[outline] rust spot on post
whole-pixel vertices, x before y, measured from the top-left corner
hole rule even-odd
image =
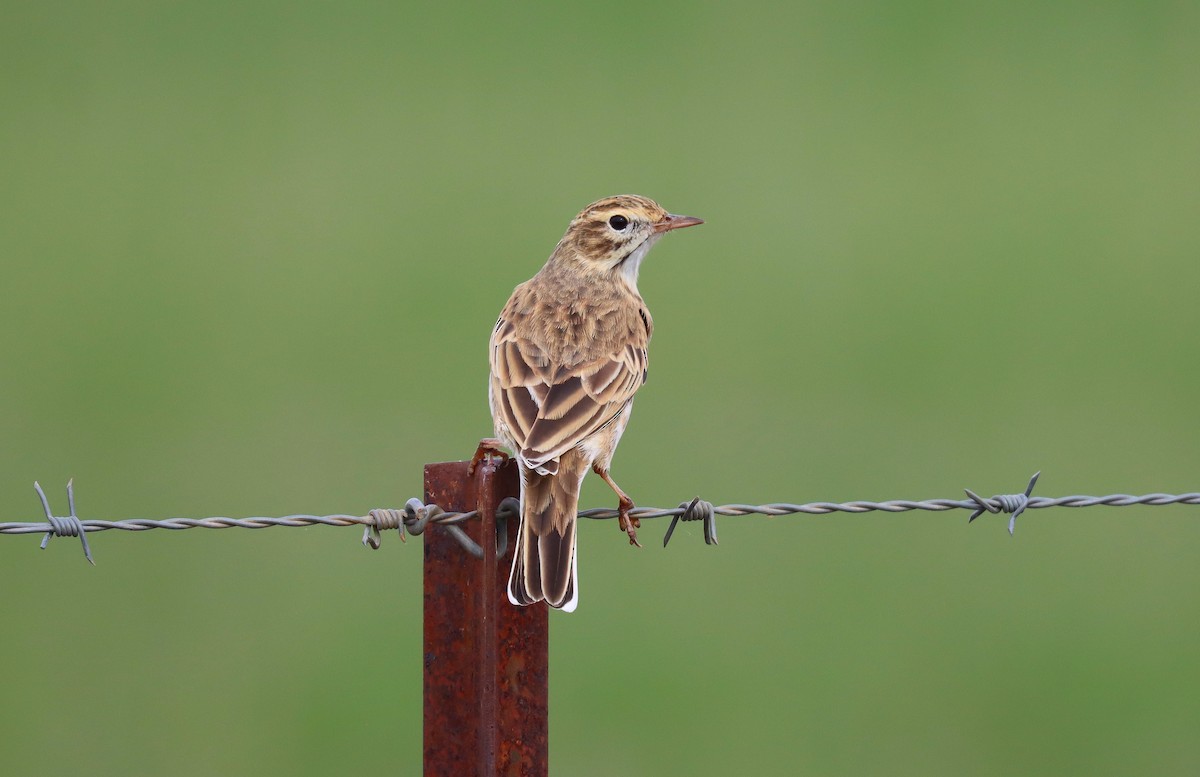
[[[468,478],[468,461],[433,464],[425,466],[425,500],[449,511],[479,510],[481,519],[461,525],[484,550],[483,560],[474,558],[445,530],[432,524],[424,534],[424,768],[425,777],[448,775],[527,775],[548,775],[548,611],[543,603],[524,608],[511,605],[506,596],[507,575],[516,541],[517,521],[508,521],[508,553],[497,558],[495,508],[504,497],[520,495],[516,462],[483,461]]]

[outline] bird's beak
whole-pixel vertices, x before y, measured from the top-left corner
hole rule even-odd
[[[654,227],[654,231],[658,233],[663,233],[667,231],[698,225],[704,223],[702,219],[694,217],[674,214],[668,214],[665,218],[657,222]]]

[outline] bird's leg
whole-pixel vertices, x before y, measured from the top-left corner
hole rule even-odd
[[[638,541],[636,528],[640,528],[640,520],[630,515],[630,511],[635,507],[634,502],[611,478],[607,469],[601,469],[598,464],[593,464],[593,471],[602,478],[617,495],[619,499],[618,511],[619,523],[619,528],[628,534],[631,545],[642,547]]]
[[[500,440],[496,438],[482,438],[478,447],[470,462],[468,470],[468,476],[473,477],[478,464],[484,460],[494,456],[500,457],[503,461],[507,461],[509,458],[508,454],[502,450],[502,444]]]

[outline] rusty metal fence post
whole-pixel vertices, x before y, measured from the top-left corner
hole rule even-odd
[[[425,465],[425,503],[436,503],[448,511],[479,510],[480,519],[463,526],[484,551],[482,560],[471,555],[443,526],[429,526],[424,535],[424,773],[426,777],[458,775],[535,775],[548,775],[548,610],[543,604],[527,607],[512,606],[506,596],[507,574],[516,540],[516,520],[498,526],[495,509],[505,497],[520,495],[516,463],[483,460],[469,477],[469,462],[450,462]],[[508,534],[507,553],[498,558],[497,542],[499,529]]]

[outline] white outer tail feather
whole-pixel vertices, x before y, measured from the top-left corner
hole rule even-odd
[[[520,482],[520,514],[517,537],[514,549],[514,557],[509,576],[506,591],[510,603],[515,606],[522,606],[520,601],[513,595],[513,582],[521,549],[521,532],[524,522],[524,513],[526,482],[524,467],[522,467]],[[565,612],[574,612],[577,606],[579,596],[578,573],[578,536],[573,547],[571,568],[572,582],[571,587],[572,593],[571,598],[558,608]],[[577,493],[588,470],[584,469],[580,477],[580,482],[577,486]],[[525,464],[524,459],[518,455],[520,464]],[[577,524],[576,533],[579,528]]]

